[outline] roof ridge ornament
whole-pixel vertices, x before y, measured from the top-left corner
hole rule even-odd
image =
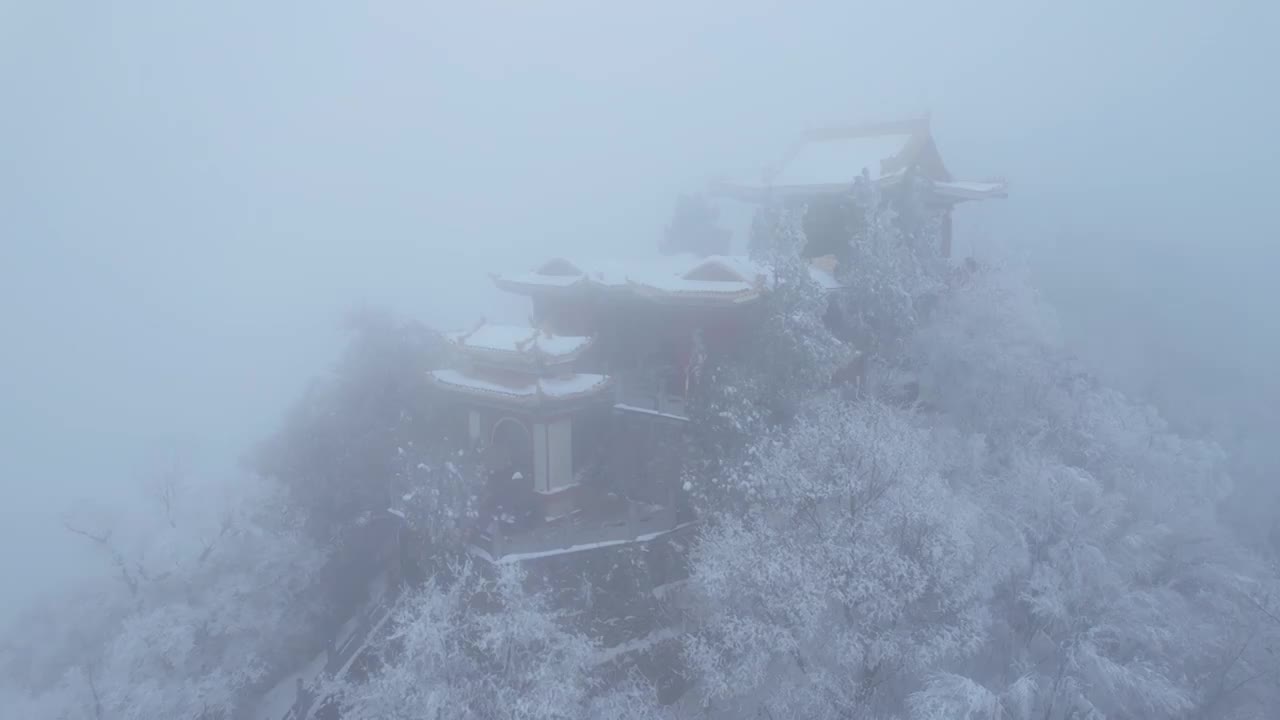
[[[539,335],[538,328],[530,327],[530,334],[522,340],[516,340],[515,345],[517,351],[524,352],[532,347],[536,351],[537,348],[536,341]]]
[[[460,343],[464,343],[487,324],[487,319],[482,315],[477,324],[473,326],[470,330],[465,332],[457,337],[457,341]]]

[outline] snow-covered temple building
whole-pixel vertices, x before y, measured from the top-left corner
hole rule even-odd
[[[551,258],[530,271],[491,276],[497,288],[531,299],[532,313],[523,327],[485,323],[451,337],[459,361],[432,374],[433,385],[454,397],[472,444],[481,450],[490,474],[487,503],[474,546],[496,561],[651,539],[665,535],[690,519],[682,510],[679,463],[681,434],[689,425],[692,394],[700,358],[749,352],[752,330],[760,320],[759,307],[774,283],[772,270],[742,256],[681,254],[628,262]],[[755,180],[719,184],[720,193],[758,204],[779,199],[803,205],[811,277],[824,289],[835,289],[841,243],[847,246],[847,201],[859,176],[876,181],[890,202],[895,187],[924,188],[929,219],[941,219],[942,253],[950,254],[952,207],[961,202],[1006,196],[1003,181],[959,181],[946,169],[925,119],[808,132],[773,168]]]
[[[661,444],[676,441],[687,422],[694,366],[703,351],[731,352],[750,330],[756,304],[772,283],[769,270],[741,257],[679,255],[642,261],[589,263],[554,257],[530,272],[492,276],[498,288],[530,298],[534,309],[528,326],[514,326],[485,323],[451,337],[458,360],[454,367],[432,372],[433,384],[459,401],[471,441],[481,450],[491,471],[490,494],[495,500],[477,534],[477,545],[493,558],[532,556],[567,549],[647,540],[671,531],[690,518],[679,513],[679,467],[662,468],[661,458],[679,455]],[[815,264],[812,275],[823,287],[835,286],[829,269]]]
[[[949,257],[952,243],[952,208],[963,202],[1007,197],[1007,186],[1002,180],[962,180],[953,176],[944,163],[932,136],[928,116],[918,118],[852,126],[819,129],[808,132],[790,146],[780,159],[757,176],[720,181],[712,189],[717,193],[756,204],[776,200],[805,202],[813,205],[848,192],[854,180],[864,174],[887,190],[913,177],[921,178],[930,192],[930,201],[941,211],[943,254]]]
[[[460,368],[434,371],[433,379],[437,386],[460,396],[466,405],[470,440],[489,451],[488,464],[496,471],[509,472],[513,484],[512,493],[528,488],[538,497],[541,520],[552,521],[571,513],[576,505],[574,496],[579,486],[573,451],[573,421],[601,403],[611,389],[609,376],[576,371],[574,362],[592,345],[591,337],[556,335],[541,329],[485,323],[452,339],[463,360]]]

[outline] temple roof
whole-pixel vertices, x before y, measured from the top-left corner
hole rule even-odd
[[[935,192],[941,196],[959,200],[974,200],[1004,198],[1008,196],[1006,183],[999,181],[980,182],[972,181],[934,181],[933,186]]]
[[[892,173],[911,163],[920,152],[928,137],[927,127],[920,128],[908,125],[872,129],[854,128],[843,131],[830,130],[807,134],[792,147],[775,169],[765,173],[768,184],[775,186],[797,186],[847,183],[865,171],[873,180]]]
[[[844,192],[862,175],[884,184],[890,184],[903,178],[909,169],[916,169],[922,177],[932,183],[937,196],[954,202],[1007,196],[1007,187],[1003,181],[956,181],[943,163],[932,137],[927,117],[881,123],[814,130],[806,133],[792,145],[778,162],[755,177],[744,177],[715,184],[716,191],[756,203],[769,196],[803,196]]]
[[[690,255],[678,255],[643,260],[590,262],[573,261],[558,257],[544,263],[532,272],[513,275],[494,275],[493,279],[500,288],[521,294],[553,294],[567,292],[603,291],[625,293],[637,297],[674,303],[735,305],[756,300],[773,286],[773,269],[743,256],[713,256],[702,258]],[[839,287],[834,270],[834,258],[817,258],[810,267],[811,278],[825,291]]]
[[[701,259],[684,256],[684,261],[664,268],[643,268],[627,277],[628,287],[635,294],[657,300],[684,302],[735,304],[756,300],[767,288],[771,279],[770,271],[744,257],[728,256],[713,256]]]
[[[474,356],[502,361],[532,364],[556,364],[570,362],[576,358],[593,343],[590,337],[554,335],[546,331],[524,326],[494,324],[483,322],[468,332],[455,334],[451,338],[452,342],[465,352]]]
[[[709,281],[693,280],[678,277],[674,278],[657,278],[647,281],[633,281],[630,285],[629,290],[639,296],[661,301],[668,301],[680,303],[693,302],[704,304],[734,305],[758,299],[763,293],[763,287],[744,282],[732,281]]]
[[[744,256],[713,256],[702,258],[690,255],[678,255],[623,262],[619,261],[583,262],[558,257],[545,262],[532,272],[510,275],[494,275],[493,279],[500,288],[521,294],[585,293],[590,291],[624,293],[636,297],[671,303],[731,306],[753,301],[772,288],[773,270]],[[823,289],[830,290],[838,287],[832,265],[815,261],[810,270],[811,277]]]
[[[530,375],[515,375],[501,376],[497,374],[444,369],[432,371],[429,375],[436,386],[442,389],[477,398],[511,405],[532,406],[565,402],[593,397],[610,387],[610,378],[604,375],[584,373],[573,373],[552,377],[538,377]]]
[[[825,291],[832,291],[843,287],[836,276],[838,264],[838,259],[833,255],[825,255],[810,259],[809,273],[812,280]]]

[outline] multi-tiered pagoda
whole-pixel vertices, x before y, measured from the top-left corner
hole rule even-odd
[[[470,439],[489,452],[489,463],[495,472],[502,473],[514,495],[529,489],[537,500],[536,507],[521,509],[535,511],[541,521],[553,521],[569,514],[576,508],[575,494],[580,486],[573,447],[574,423],[610,400],[611,382],[607,375],[576,371],[575,362],[593,345],[590,336],[555,335],[544,329],[484,323],[452,338],[462,360],[458,368],[434,371],[433,378],[438,387],[458,394],[466,403]]]

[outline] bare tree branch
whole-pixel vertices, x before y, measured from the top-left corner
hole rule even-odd
[[[227,535],[233,526],[233,517],[228,513],[223,516],[221,520],[219,532],[212,540],[204,541],[204,546],[197,558],[197,563],[204,563],[211,554],[219,539]]]
[[[170,528],[177,529],[176,519],[177,501],[185,484],[186,472],[177,452],[173,452],[164,465],[154,472],[147,483],[152,497],[159,505]]]
[[[90,540],[107,552],[133,597],[138,596],[139,586],[137,578],[130,572],[128,564],[123,555],[111,540],[112,531],[108,530],[101,533],[94,533],[73,525],[64,518],[63,525],[68,531],[86,538]]]
[[[94,704],[94,715],[97,720],[102,720],[104,714],[99,692],[97,688],[92,667],[91,665],[85,665],[84,669],[93,700]]]

